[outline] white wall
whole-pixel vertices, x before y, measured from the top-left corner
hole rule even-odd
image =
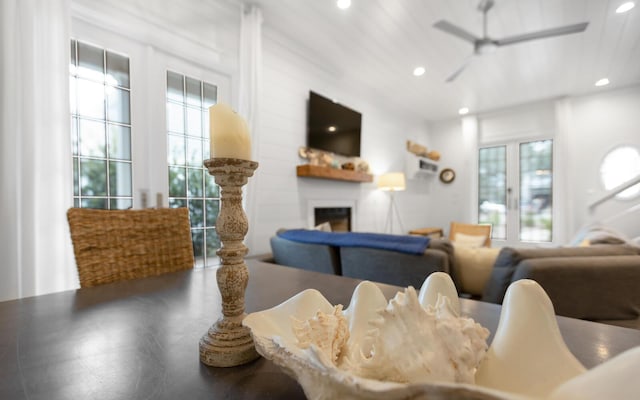
[[[640,200],[627,201],[615,200],[601,209],[593,218],[587,214],[587,205],[605,193],[599,174],[600,163],[608,151],[622,144],[629,144],[640,148],[640,85],[594,94],[539,102],[477,115],[480,143],[491,143],[521,138],[533,138],[547,135],[553,137],[556,143],[554,161],[556,176],[554,184],[555,200],[554,220],[562,226],[555,226],[554,236],[557,240],[556,244],[564,244],[582,227],[593,221],[602,219],[639,202]],[[474,222],[474,204],[470,205],[465,199],[473,198],[476,190],[475,185],[470,183],[477,172],[477,165],[469,165],[468,161],[473,155],[460,146],[464,141],[461,119],[434,122],[429,125],[429,141],[443,153],[441,167],[452,167],[457,173],[457,179],[450,185],[438,184],[429,198],[430,206],[428,217],[430,224],[446,227],[454,220]],[[634,214],[629,218],[610,223],[614,228],[631,237],[640,236],[640,216]]]
[[[270,253],[269,239],[280,228],[307,228],[307,205],[310,200],[340,200],[355,201],[357,210],[357,231],[383,231],[389,197],[376,189],[376,183],[357,183],[297,177],[295,166],[307,162],[297,156],[299,147],[306,145],[306,120],[308,95],[310,90],[335,99],[363,114],[361,157],[369,163],[373,174],[379,174],[392,171],[403,171],[407,138],[427,145],[426,124],[419,120],[411,119],[381,99],[372,99],[340,79],[340,73],[322,65],[320,57],[310,55],[293,40],[281,36],[267,26],[263,29],[263,94],[261,100],[258,152],[260,165],[251,183],[258,197],[255,215],[250,221],[250,254]],[[429,199],[425,190],[426,182],[409,181],[407,190],[396,194],[404,230],[425,226],[428,220],[425,212]],[[400,232],[398,224],[394,222],[394,232]]]
[[[606,192],[599,176],[600,165],[607,152],[621,145],[631,145],[640,150],[640,85],[618,90],[605,91],[599,94],[576,97],[569,100],[571,119],[569,142],[569,169],[570,201],[571,207],[569,211],[571,228],[575,231],[588,222],[601,220],[640,202],[638,198],[630,200],[613,200],[599,208],[594,216],[590,217],[587,211],[588,204],[604,195]],[[632,237],[640,236],[640,215],[637,213],[609,223],[613,227]]]
[[[425,210],[429,226],[442,227],[447,231],[451,221],[471,221],[470,208],[467,200],[473,195],[472,191],[471,180],[475,170],[468,162],[471,155],[464,151],[460,145],[463,141],[462,124],[460,119],[436,122],[429,125],[430,138],[429,140],[433,148],[438,150],[441,154],[441,158],[439,162],[440,169],[449,168],[455,170],[456,176],[452,183],[444,184],[436,176],[432,184],[432,189],[429,194],[429,205]]]

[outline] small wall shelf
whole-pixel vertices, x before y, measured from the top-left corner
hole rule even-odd
[[[324,179],[338,180],[354,182],[373,182],[373,175],[355,171],[331,168],[306,164],[306,165],[297,165],[297,177],[304,177]]]

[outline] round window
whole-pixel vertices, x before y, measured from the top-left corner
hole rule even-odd
[[[610,190],[640,175],[640,153],[636,148],[629,146],[620,146],[610,151],[604,158],[600,168],[600,173],[602,181],[606,190]],[[640,192],[640,184],[637,184],[619,193],[616,197],[623,199],[628,199],[638,195]]]

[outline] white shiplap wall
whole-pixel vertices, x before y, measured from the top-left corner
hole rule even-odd
[[[252,255],[270,252],[269,239],[280,228],[307,228],[307,205],[310,200],[342,200],[356,203],[357,213],[355,230],[381,232],[384,227],[389,198],[386,194],[377,190],[375,183],[357,183],[297,177],[295,166],[306,162],[298,157],[298,148],[306,144],[307,99],[310,90],[338,100],[363,114],[361,156],[369,163],[374,174],[404,169],[405,141],[409,139],[426,144],[427,132],[425,123],[386,109],[383,102],[359,92],[342,79],[339,73],[323,66],[321,55],[309,53],[292,39],[283,36],[265,26],[263,30],[263,81],[258,132],[256,145],[260,166],[251,182],[256,203],[250,217],[250,233],[247,241]],[[427,223],[426,215],[423,211],[427,204],[426,182],[409,182],[407,191],[397,194],[396,198],[405,230],[421,226]],[[396,222],[393,231],[400,232]]]
[[[632,238],[640,235],[639,216],[637,212],[612,221],[606,219],[638,203],[639,199],[627,200],[614,200],[601,207],[595,215],[589,215],[587,210],[588,204],[605,194],[599,172],[600,165],[606,153],[617,146],[630,145],[640,149],[640,115],[637,111],[640,107],[640,85],[620,89],[604,90],[600,93],[532,103],[478,115],[480,126],[480,139],[488,143],[510,140],[520,137],[529,138],[548,132],[556,141],[554,165],[556,172],[555,222],[559,225],[555,244],[562,245],[568,243],[577,231],[589,223],[607,221],[607,225]],[[456,181],[450,185],[437,184],[430,198],[429,220],[436,225],[448,226],[449,221],[457,220],[473,222],[464,200],[474,195],[475,186],[468,184],[472,174],[477,174],[477,166],[468,167],[464,161],[471,155],[460,152],[460,144],[463,139],[461,122],[458,118],[429,124],[430,142],[441,150],[446,161],[444,167],[453,167],[457,173]],[[559,116],[564,123],[558,123]]]

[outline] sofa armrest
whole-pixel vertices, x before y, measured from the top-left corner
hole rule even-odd
[[[340,262],[337,248],[331,246],[318,244],[311,244],[296,242],[281,238],[277,236],[272,236],[270,241],[273,257],[276,264],[325,273],[339,275],[341,274]]]
[[[439,271],[450,273],[448,255],[441,250],[427,249],[422,256],[370,248],[348,247],[340,247],[340,257],[343,275],[354,278],[379,282],[405,287],[412,286],[419,290],[427,276],[434,272]]]
[[[541,285],[549,296],[558,315],[591,320],[632,320],[640,317],[640,291],[637,287],[640,283],[640,256],[605,256],[600,257],[539,258],[523,260],[517,267],[513,275],[513,281],[521,279],[533,279]]]

